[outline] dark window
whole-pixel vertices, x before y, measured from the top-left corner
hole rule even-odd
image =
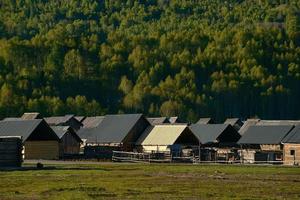
[[[295,155],[295,150],[290,150],[290,155],[294,155],[293,156]]]

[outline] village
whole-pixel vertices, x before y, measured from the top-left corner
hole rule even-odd
[[[244,121],[238,118],[229,118],[221,124],[214,123],[212,118],[200,118],[198,122],[193,124],[183,122],[177,117],[166,117],[148,118],[141,114],[122,114],[88,117],[71,115],[48,117],[44,117],[37,113],[24,113],[20,118],[6,118],[0,121],[0,167],[21,167],[24,160],[79,160],[84,162],[88,160],[124,162],[197,163],[257,164],[288,165],[300,165],[300,121],[294,120],[274,120],[248,119]]]

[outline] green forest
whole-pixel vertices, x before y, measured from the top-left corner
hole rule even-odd
[[[80,115],[102,115],[108,113],[143,113],[149,116],[178,116],[192,123],[200,117],[210,116],[220,121],[228,117],[258,117],[268,119],[291,119],[300,118],[300,0],[294,0],[118,0],[0,0],[0,117],[17,116],[26,111],[37,111],[46,116],[70,113]]]

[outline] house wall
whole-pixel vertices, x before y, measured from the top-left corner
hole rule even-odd
[[[58,141],[51,140],[45,141],[27,141],[24,143],[25,159],[58,159],[59,157],[59,145]]]
[[[251,150],[245,149],[243,150],[239,150],[238,152],[243,163],[254,163],[255,161],[255,155],[256,151],[255,150]]]
[[[300,163],[300,144],[295,144],[289,143],[291,144],[284,144],[283,158],[284,162],[282,162],[286,165],[292,165],[296,164],[299,165]],[[291,150],[294,150],[295,155],[291,155]]]
[[[65,134],[60,141],[59,145],[60,149],[60,157],[63,157],[65,153],[66,154],[79,154],[80,150],[80,144],[72,134],[68,132],[68,133]]]
[[[142,151],[145,152],[149,153],[150,152],[170,152],[170,148],[166,145],[156,145],[158,146],[150,145],[143,145],[142,147]]]
[[[263,144],[265,145],[260,145],[261,150],[264,151],[282,151],[282,146],[281,145],[267,144]]]

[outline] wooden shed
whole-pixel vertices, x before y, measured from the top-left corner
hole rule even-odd
[[[51,127],[59,138],[60,139],[59,146],[59,152],[60,158],[62,158],[69,155],[75,155],[80,153],[80,146],[82,142],[81,138],[78,136],[74,129],[69,126],[53,126]]]
[[[0,121],[0,136],[18,136],[22,137],[23,146],[24,150],[24,154],[25,159],[59,159],[59,139],[55,133],[45,121],[41,119],[29,120],[23,120],[19,119],[14,121],[13,120],[7,121]]]
[[[20,167],[22,163],[22,141],[21,137],[16,137],[10,136],[6,137],[4,136],[0,136],[0,167]]]

